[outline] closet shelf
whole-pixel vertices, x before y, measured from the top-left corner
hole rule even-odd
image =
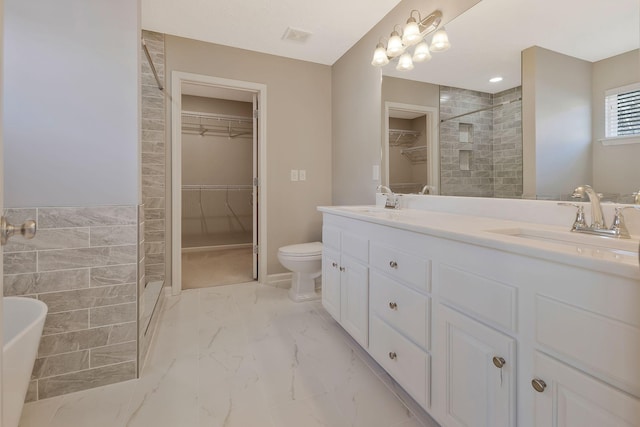
[[[253,136],[253,121],[252,117],[234,116],[218,114],[183,111],[182,116],[182,132],[189,134],[197,134],[201,136],[225,136],[231,139],[240,138],[247,138],[251,139]]]
[[[401,149],[401,154],[408,158],[412,164],[423,163],[427,161],[428,153],[428,145],[418,146],[407,148]]]
[[[389,146],[410,146],[414,144],[420,136],[422,132],[410,130],[396,129],[389,129]]]

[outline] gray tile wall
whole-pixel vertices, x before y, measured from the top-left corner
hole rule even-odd
[[[494,160],[494,197],[511,198],[521,198],[523,189],[522,131],[522,101],[515,101],[493,110],[494,142],[493,150]],[[493,101],[494,105],[520,98],[522,94],[521,87],[516,87],[493,95]]]
[[[441,168],[441,193],[445,195],[487,197],[502,197],[517,198],[522,196],[522,137],[521,102],[515,102],[504,106],[475,113],[442,122],[440,128]],[[486,93],[451,87],[440,86],[440,118],[444,120],[461,114],[495,105],[521,96],[521,87],[515,88],[495,94]],[[460,142],[460,125],[470,125],[472,137],[470,142]],[[470,152],[470,170],[464,170],[459,163],[462,151]]]
[[[492,141],[493,127],[492,112],[489,110],[442,122],[440,128],[441,172],[441,193],[445,195],[487,197],[493,196],[493,152]],[[451,87],[440,86],[440,119],[444,120],[468,112],[491,106],[492,104],[491,94]],[[460,122],[471,125],[473,138],[471,142],[460,142]],[[460,166],[460,150],[471,150],[470,166],[469,170],[462,170]]]
[[[142,98],[142,138],[141,142],[142,162],[142,197],[145,208],[144,212],[145,226],[144,236],[145,266],[146,282],[164,281],[165,277],[166,248],[165,243],[165,216],[166,200],[165,182],[166,178],[165,109],[165,93],[159,89],[147,60],[143,55],[141,70]],[[164,34],[143,30],[143,35],[160,79],[164,82],[165,70],[164,45]]]
[[[5,247],[4,258],[4,296],[31,296],[42,300],[49,308],[26,401],[41,399],[135,378],[137,371],[137,264],[138,210],[136,206],[105,206],[101,207],[81,207],[9,209],[4,211],[10,223],[19,224],[28,219],[35,219],[38,223],[38,232],[34,239],[28,241],[15,236]]]

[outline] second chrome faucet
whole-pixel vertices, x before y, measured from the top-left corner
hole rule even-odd
[[[572,198],[579,199],[588,196],[591,206],[591,224],[588,226],[584,216],[584,211],[583,206],[570,203],[560,203],[560,205],[566,205],[578,207],[578,211],[574,222],[571,231],[597,235],[601,236],[619,238],[631,238],[625,224],[623,213],[624,209],[633,208],[640,209],[640,206],[634,207],[615,207],[615,214],[610,228],[606,226],[604,215],[600,201],[600,195],[594,191],[592,187],[588,185],[584,185],[576,188],[572,194]]]

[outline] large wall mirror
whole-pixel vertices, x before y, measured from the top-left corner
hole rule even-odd
[[[640,82],[640,3],[636,0],[598,1],[586,2],[575,0],[483,0],[445,26],[453,47],[446,52],[433,54],[430,62],[418,63],[412,71],[397,71],[393,62],[382,69],[382,182],[399,193],[418,193],[426,187],[428,193],[461,196],[555,199],[565,198],[578,185],[589,184],[615,201],[626,203],[632,192],[640,190],[640,137],[610,141],[604,140],[604,95],[606,90]],[[502,78],[497,82],[489,82],[496,77]]]

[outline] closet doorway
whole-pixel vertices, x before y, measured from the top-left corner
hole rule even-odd
[[[259,230],[261,207],[260,196],[263,189],[259,185],[261,132],[259,108],[261,90],[243,87],[239,81],[232,85],[226,80],[206,78],[183,74],[178,82],[178,94],[174,94],[172,115],[173,133],[173,229],[173,290],[176,294],[182,289],[189,289],[241,283],[258,280],[260,259]],[[171,93],[177,92],[174,85]]]

